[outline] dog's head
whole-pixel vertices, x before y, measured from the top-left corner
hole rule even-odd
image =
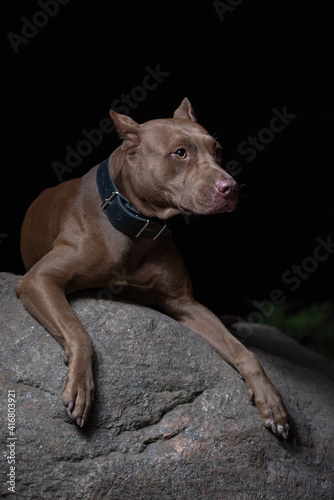
[[[238,196],[238,186],[234,179],[220,166],[222,149],[219,143],[201,126],[197,123],[190,101],[186,97],[174,113],[173,118],[152,120],[140,125],[127,116],[121,115],[111,110],[110,114],[123,141],[121,149],[125,157],[124,167],[131,170],[128,176],[132,191],[139,200],[131,200],[136,208],[149,217],[155,216],[162,219],[166,219],[180,213],[189,214],[212,214],[232,211],[236,208]]]

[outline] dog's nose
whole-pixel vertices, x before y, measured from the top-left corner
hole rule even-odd
[[[237,182],[233,179],[223,179],[225,180],[220,180],[216,182],[216,189],[226,197],[230,196],[231,193],[236,190],[237,186]]]

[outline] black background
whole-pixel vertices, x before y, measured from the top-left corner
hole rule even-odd
[[[238,208],[234,213],[205,217],[180,218],[173,221],[175,237],[193,278],[196,296],[217,312],[240,314],[251,300],[269,300],[273,289],[280,289],[287,301],[319,302],[334,297],[332,274],[334,267],[334,253],[325,261],[316,263],[317,269],[306,274],[295,291],[282,278],[283,273],[313,257],[318,237],[325,239],[333,233],[333,55],[331,43],[333,24],[331,1],[231,0],[229,10],[217,12],[214,2],[81,2],[70,0],[25,43],[19,43],[16,54],[7,36],[11,32],[22,37],[23,19],[44,21],[35,14],[43,10],[36,1],[15,2],[4,7],[3,50],[3,90],[0,234],[0,271],[23,273],[19,252],[19,230],[27,207],[44,188],[59,183],[51,163],[57,161],[65,165],[66,146],[74,148],[85,138],[82,131],[96,129],[103,118],[107,118],[111,103],[141,85],[149,67],[168,74],[143,100],[135,102],[129,114],[138,122],[170,116],[185,96],[189,97],[200,123],[219,138],[224,147],[224,164],[236,159],[242,169],[235,179],[244,186]],[[274,107],[281,112],[285,107],[295,118],[248,162],[249,155],[238,153],[239,145],[270,125]],[[63,175],[63,180],[79,176],[104,159],[119,145],[117,133],[104,134],[103,141],[84,157],[79,165]]]

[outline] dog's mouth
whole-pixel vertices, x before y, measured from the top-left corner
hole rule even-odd
[[[236,209],[238,201],[238,195],[237,190],[231,194],[229,198],[223,200],[218,197],[213,197],[210,203],[198,201],[191,206],[183,204],[179,204],[178,207],[181,214],[188,215],[211,215],[223,213],[227,212],[228,213],[232,212]]]
[[[210,190],[202,188],[198,189],[179,191],[171,196],[171,193],[166,194],[166,198],[171,208],[177,209],[177,213],[188,216],[193,215],[211,215],[223,213],[228,213],[232,212],[236,209],[238,201],[238,192],[242,186],[238,185],[233,179],[228,178],[227,181],[209,182]]]
[[[196,208],[191,209],[184,207],[180,206],[179,209],[180,213],[186,215],[211,215],[223,213],[228,213],[232,212],[236,209],[237,203],[234,204],[230,203],[231,204],[226,204],[226,206],[218,208],[206,207],[208,208]]]

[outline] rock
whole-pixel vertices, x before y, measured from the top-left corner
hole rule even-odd
[[[261,350],[261,336],[273,337],[278,344],[280,338],[298,354],[298,345],[272,328],[256,327],[251,339],[258,340],[256,351],[268,375],[280,391],[287,408],[292,429],[290,441],[280,440],[263,427],[256,408],[249,403],[245,384],[237,372],[219,358],[210,346],[178,323],[157,311],[136,305],[99,299],[95,291],[78,295],[71,300],[72,306],[92,336],[95,358],[96,399],[93,417],[86,429],[79,429],[68,417],[61,401],[61,392],[66,373],[61,346],[25,310],[12,289],[18,276],[2,273],[0,277],[1,289],[0,329],[1,335],[0,381],[1,393],[1,424],[0,428],[2,496],[11,495],[7,481],[13,480],[17,499],[190,500],[302,499],[333,500],[334,439],[333,426],[334,402],[334,383],[329,377],[334,364],[322,357],[327,377],[315,370],[284,359],[284,348],[280,349],[280,357]],[[11,437],[8,426],[8,396],[15,394],[15,429]],[[312,353],[308,352],[308,362],[312,364]]]

